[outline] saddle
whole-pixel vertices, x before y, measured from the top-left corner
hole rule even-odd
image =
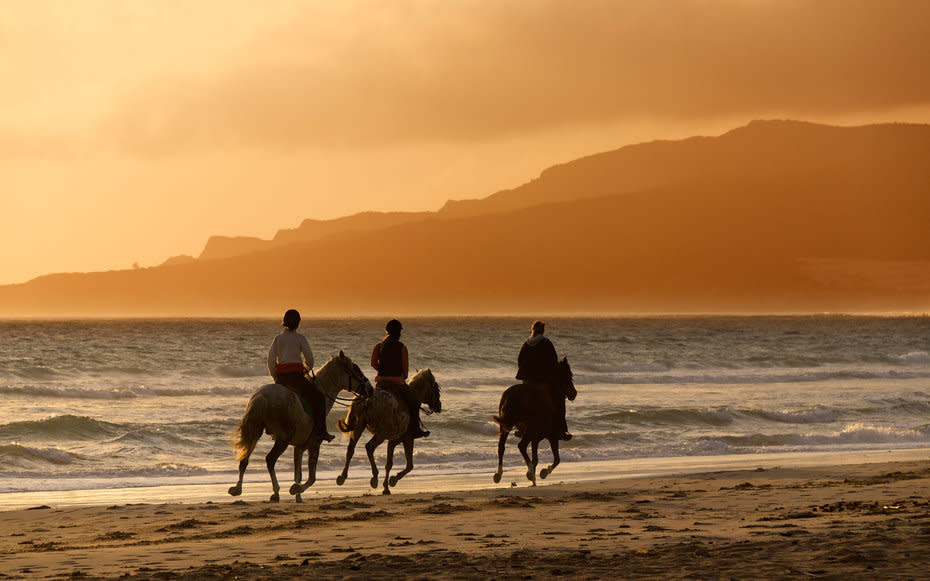
[[[308,415],[313,416],[313,408],[309,399],[298,387],[291,385],[281,384],[291,391],[296,395],[297,395],[303,409]],[[315,379],[310,379],[310,383],[315,387]]]
[[[401,402],[405,402],[404,391],[403,391],[407,386],[392,382],[384,382],[380,381],[376,383],[376,388],[381,389],[391,394]]]

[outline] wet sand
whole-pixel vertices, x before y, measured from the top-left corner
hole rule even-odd
[[[452,492],[307,498],[301,505],[285,494],[280,504],[226,497],[212,502],[91,506],[39,506],[0,513],[0,578],[247,579],[315,578],[384,579],[669,578],[925,578],[930,556],[930,459],[813,467],[775,467],[653,477],[483,489]]]

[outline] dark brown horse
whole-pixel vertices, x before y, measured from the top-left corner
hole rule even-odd
[[[538,443],[544,439],[548,440],[553,454],[553,463],[540,471],[540,477],[545,479],[559,463],[559,443],[560,427],[555,418],[556,405],[547,386],[537,383],[526,383],[510,386],[502,395],[499,406],[499,413],[492,418],[499,424],[500,434],[498,446],[498,467],[493,479],[496,484],[501,481],[503,458],[506,441],[511,431],[515,428],[522,437],[518,446],[527,466],[527,478],[536,486],[535,470],[538,463]],[[573,381],[573,375],[567,359],[563,358],[557,366],[555,375],[551,380],[558,392],[569,400],[574,400],[577,394]],[[527,447],[532,444],[532,457],[527,452]]]

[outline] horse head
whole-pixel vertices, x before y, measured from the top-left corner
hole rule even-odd
[[[568,362],[567,358],[563,358],[559,363],[557,367],[557,380],[563,394],[569,401],[573,401],[578,394],[573,382],[573,373]]]
[[[347,378],[347,385],[346,390],[363,396],[370,396],[373,392],[373,388],[370,382],[359,367],[348,356],[347,357],[341,349],[338,354],[333,357],[333,360],[337,362]]]
[[[434,377],[430,369],[426,368],[417,372],[408,384],[415,390],[422,402],[427,404],[431,412],[438,413],[442,411],[440,396],[441,390],[440,386]]]

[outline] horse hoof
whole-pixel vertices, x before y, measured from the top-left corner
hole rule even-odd
[[[280,502],[280,498],[278,493],[274,493],[269,499],[269,502],[276,503]]]
[[[232,495],[233,496],[237,496],[241,495],[242,491],[242,487],[240,486],[233,486],[228,489],[228,494]]]
[[[397,482],[397,478],[396,477],[392,477],[389,479],[389,483],[391,487],[392,487],[396,486]]]
[[[501,480],[502,475],[500,473],[496,473],[493,475],[493,479],[494,483],[499,483]]]
[[[295,501],[298,503],[303,503],[302,497],[300,493],[297,493],[295,497]]]
[[[387,488],[385,488],[382,492],[383,495],[388,495],[392,494],[390,490]]]
[[[338,475],[336,481],[337,485],[341,486],[345,483],[346,479],[346,477],[342,475]]]
[[[377,477],[372,477],[370,481],[370,486],[373,488],[377,488],[378,486],[378,481]]]
[[[290,487],[289,492],[292,495],[300,495],[302,491],[302,487],[299,483],[295,483]]]
[[[550,473],[548,469],[541,469],[539,474],[542,479],[546,479],[549,474]]]

